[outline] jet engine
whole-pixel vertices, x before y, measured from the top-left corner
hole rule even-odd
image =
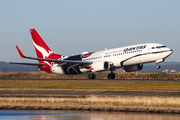
[[[127,72],[131,72],[141,70],[143,68],[143,64],[139,64],[135,65],[125,66],[123,69]]]
[[[105,61],[101,61],[93,63],[90,67],[90,70],[93,72],[106,70],[110,69],[110,65],[109,62]]]

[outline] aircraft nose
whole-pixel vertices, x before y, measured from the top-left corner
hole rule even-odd
[[[172,51],[174,50],[170,49],[171,54],[174,52]]]
[[[166,48],[166,53],[165,55],[164,53],[165,57],[164,59],[165,59],[170,56],[173,52],[173,50],[169,48],[167,50]]]
[[[170,56],[173,52],[173,50],[169,48],[169,54]]]

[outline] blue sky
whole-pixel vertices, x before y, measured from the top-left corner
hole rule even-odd
[[[18,53],[14,45],[18,45],[26,55],[35,57],[36,56],[29,29],[35,28],[54,52],[65,55],[69,55],[81,53],[85,51],[95,51],[102,50],[106,47],[107,49],[130,45],[142,43],[151,43],[149,42],[161,43],[173,49],[173,54],[166,61],[180,61],[179,47],[180,45],[180,0],[106,0],[53,0],[49,1],[45,0],[0,0],[0,52],[0,61],[36,62],[31,60],[25,60],[19,57]]]

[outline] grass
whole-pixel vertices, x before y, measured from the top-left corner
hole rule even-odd
[[[165,82],[157,81],[118,81],[77,81],[55,80],[14,80],[4,80],[0,81],[0,88],[3,89],[3,88],[10,89],[8,88],[15,89],[96,89],[115,90],[148,90],[167,91],[180,91],[180,83],[179,81],[173,82],[168,82],[170,81]]]
[[[161,79],[165,78],[166,76],[166,74],[164,73],[159,73],[157,74],[151,74],[147,75],[148,78]]]
[[[95,81],[83,80],[80,81],[76,80],[60,80],[63,79],[87,79],[87,74],[77,75],[64,75],[52,74],[48,74],[44,72],[32,72],[28,73],[24,72],[16,72],[12,73],[0,73],[0,79],[11,79],[13,78],[15,80],[0,80],[0,88],[3,89],[96,89],[117,90],[157,90],[162,91],[180,91],[180,81],[173,81],[175,82],[167,81],[100,81],[103,79],[107,79],[107,77],[106,77],[108,73],[97,73],[97,79],[101,79],[99,81]],[[173,80],[179,80],[180,78],[180,73],[144,73],[138,72],[128,73],[124,72],[126,73],[116,73],[116,79],[125,79],[123,80],[130,79],[141,79],[141,80],[145,79],[152,80],[156,79]],[[46,80],[32,80],[34,79],[48,79]],[[20,79],[33,79],[31,80],[18,80]],[[52,79],[60,79],[58,80],[50,80]]]

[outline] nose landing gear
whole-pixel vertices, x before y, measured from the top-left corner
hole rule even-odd
[[[160,65],[157,63],[160,63],[164,61],[165,61],[165,57],[164,59],[160,59],[156,61],[157,65],[156,66],[157,69],[160,69]]]
[[[160,65],[158,63],[156,66],[157,69],[160,69]]]

